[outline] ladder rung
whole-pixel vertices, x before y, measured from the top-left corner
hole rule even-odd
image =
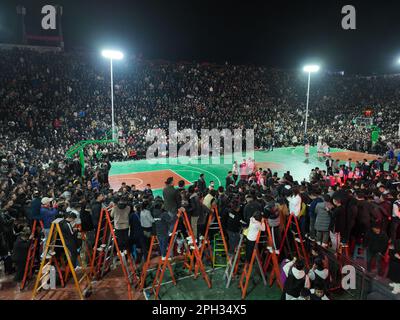
[[[40,281],[41,280],[45,277],[50,274],[50,271],[49,271],[45,273],[40,277]]]

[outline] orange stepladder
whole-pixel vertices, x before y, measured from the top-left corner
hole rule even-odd
[[[259,231],[257,236],[250,261],[245,263],[240,279],[239,283],[239,287],[241,290],[242,296],[241,294],[242,299],[245,299],[250,279],[252,274],[254,263],[257,262],[257,265],[259,269],[260,274],[264,284],[265,286],[267,283],[263,270],[262,266],[258,247],[261,234],[261,231]],[[264,218],[261,223],[265,223]]]
[[[153,291],[155,299],[158,299],[159,294],[165,272],[169,264],[169,260],[168,259],[171,255],[177,237],[177,233],[178,225],[181,218],[184,225],[190,237],[191,237],[194,249],[193,250],[194,257],[196,258],[200,271],[208,287],[211,288],[211,282],[207,274],[203,263],[201,259],[199,249],[196,243],[193,231],[189,220],[186,211],[179,209],[177,214],[177,218],[171,235],[165,260],[160,260],[159,267],[155,278],[153,282]],[[171,268],[170,271],[173,275]]]
[[[212,261],[213,254],[212,253],[211,243],[209,237],[209,232],[212,227],[214,217],[218,225],[213,229],[217,229],[221,236],[226,258],[228,264],[229,262],[228,248],[226,240],[222,226],[221,220],[219,215],[217,206],[214,204],[211,209],[209,215],[208,220],[206,226],[204,237],[201,242],[200,253],[200,257],[203,258],[204,253],[207,252],[207,259]],[[195,278],[197,278],[199,266],[198,261],[196,261],[195,268]]]
[[[43,252],[43,256],[35,283],[32,295],[33,300],[42,289],[46,286],[51,273],[50,270],[52,264],[55,264],[62,286],[64,286],[64,282],[62,273],[56,257],[57,254],[56,249],[61,249],[60,255],[65,255],[67,262],[67,268],[69,268],[73,278],[76,290],[81,300],[90,295],[92,290],[91,282],[88,273],[86,272],[86,268],[81,268],[82,277],[78,279],[77,271],[72,262],[70,252],[66,244],[60,225],[60,222],[64,219],[58,218],[52,222],[51,226]],[[83,283],[84,287],[80,287]]]
[[[90,273],[93,278],[97,279],[101,279],[111,268],[115,255],[118,257],[128,289],[128,298],[133,299],[134,289],[140,288],[140,279],[137,275],[135,264],[129,251],[125,252],[120,251],[116,236],[114,231],[113,222],[110,216],[109,208],[102,208],[100,215],[93,251],[93,255],[91,261]]]
[[[43,221],[41,220],[34,220],[32,225],[30,245],[28,251],[26,263],[24,273],[23,279],[20,286],[20,289],[23,290],[28,280],[32,278],[34,264],[37,253],[38,255],[38,250],[41,251],[40,240],[41,242],[40,236],[41,232],[44,228]],[[39,232],[38,227],[40,227],[40,231]]]
[[[272,262],[272,268],[270,273],[269,282],[269,286],[272,286],[274,279],[281,290],[283,290],[283,285],[281,281],[280,274],[280,269],[278,261],[277,252],[277,250],[274,244],[273,238],[272,234],[271,229],[267,221],[264,220],[265,225],[268,239],[268,245],[265,251],[266,251],[267,256],[266,257],[266,262],[263,267],[263,272],[266,273],[268,269],[271,262]]]
[[[152,254],[154,249],[159,243],[156,236],[152,235],[151,237],[150,246],[147,257],[146,261],[143,266],[141,273],[140,288],[140,290],[143,290],[145,286],[146,280],[148,274],[149,268],[151,262]],[[174,286],[176,282],[172,268],[170,261],[166,259],[167,266],[169,270]],[[155,279],[159,277],[159,273],[162,268],[162,264],[164,261],[160,258],[157,267],[157,272],[155,278]],[[153,288],[154,286],[154,280],[153,282]]]
[[[285,243],[285,242],[289,240],[289,231],[293,236],[293,242],[295,247],[296,253],[298,258],[303,258],[308,269],[309,267],[309,260],[307,252],[304,245],[304,241],[301,232],[297,217],[292,213],[289,216],[281,242],[280,249],[279,247],[278,261],[282,253]],[[268,266],[273,255],[268,255],[265,261],[263,270],[266,270],[266,266]],[[294,225],[296,231],[294,232],[288,229],[293,225]]]

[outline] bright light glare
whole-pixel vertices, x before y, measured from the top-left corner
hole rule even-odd
[[[320,68],[318,65],[308,65],[303,68],[304,72],[310,72],[310,73],[314,72],[318,72]]]
[[[119,51],[113,50],[102,50],[102,56],[106,58],[115,60],[119,60],[123,59],[123,53]]]

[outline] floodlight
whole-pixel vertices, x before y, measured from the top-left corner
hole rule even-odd
[[[123,53],[119,51],[113,50],[102,50],[102,56],[109,59],[117,60],[121,60],[123,57]]]
[[[321,68],[317,65],[308,65],[304,67],[303,70],[305,72],[311,73],[316,72],[318,72],[320,69]]]

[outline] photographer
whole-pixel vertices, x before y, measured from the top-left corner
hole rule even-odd
[[[41,219],[43,221],[43,225],[45,237],[43,241],[45,241],[42,243],[46,244],[47,238],[50,231],[51,224],[56,217],[58,213],[58,211],[56,207],[56,202],[51,198],[45,197],[41,200],[42,204],[40,211],[40,221]]]

